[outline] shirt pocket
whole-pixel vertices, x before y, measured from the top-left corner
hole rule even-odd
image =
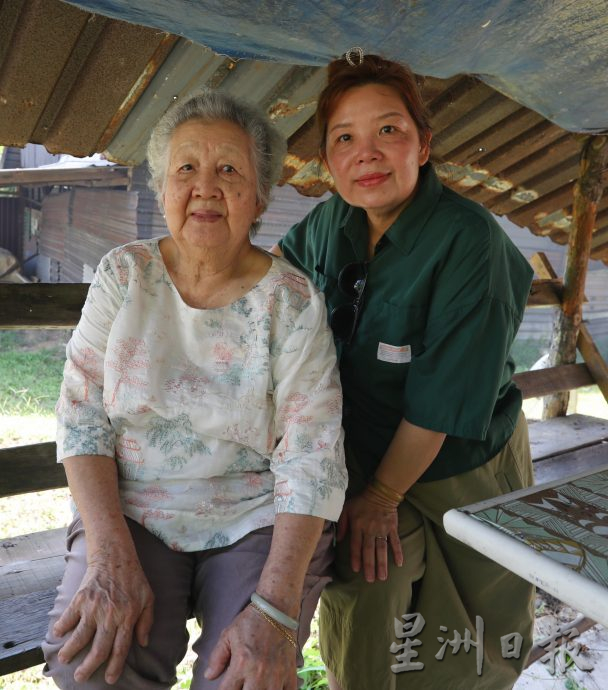
[[[424,336],[426,321],[426,315],[423,308],[412,306],[402,306],[387,302],[381,302],[373,305],[373,309],[366,312],[365,307],[359,325],[362,337],[375,348],[376,353],[380,352],[382,362],[382,354],[394,349],[401,351],[401,355],[396,351],[395,362],[385,362],[389,364],[406,364],[414,358],[422,353],[424,348]],[[408,357],[404,348],[409,350],[410,355]]]
[[[369,305],[365,306],[352,349],[351,357],[361,365],[361,370],[355,377],[366,379],[372,375],[376,391],[395,391],[404,387],[407,379],[410,363],[423,352],[425,317],[423,310],[419,308],[398,306],[387,302],[376,302],[370,310]]]

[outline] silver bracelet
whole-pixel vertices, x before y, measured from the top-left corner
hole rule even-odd
[[[251,602],[277,622],[289,629],[294,630],[298,630],[298,621],[290,617],[272,605],[255,592],[251,596]]]

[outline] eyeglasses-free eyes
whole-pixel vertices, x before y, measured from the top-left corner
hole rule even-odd
[[[349,345],[358,327],[360,314],[363,307],[363,297],[367,279],[367,262],[353,262],[344,266],[341,270],[338,277],[338,286],[343,293],[352,299],[352,303],[340,305],[334,308],[330,314],[330,324],[335,336]]]

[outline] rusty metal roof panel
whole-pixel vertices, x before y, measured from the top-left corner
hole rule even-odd
[[[290,142],[283,178],[305,195],[318,196],[333,184],[317,160],[318,143],[312,118],[326,74],[325,67],[236,60],[181,38],[153,29],[95,15],[57,0],[6,0],[0,4],[0,145],[22,145],[28,142],[43,143],[50,152],[62,152],[82,156],[103,150],[115,162],[135,165],[143,160],[150,129],[175,99],[204,85],[222,88],[257,103],[267,111]],[[573,184],[578,172],[579,139],[537,113],[504,96],[472,75],[455,75],[446,79],[421,75],[425,98],[432,114],[433,154],[438,162],[438,170],[445,183],[497,213],[561,243],[566,242],[571,221]],[[608,206],[605,198],[600,205],[591,256],[608,261]]]
[[[204,87],[221,88],[265,109],[273,119],[284,136],[288,137],[314,115],[317,94],[322,88],[325,73],[325,69],[250,61],[234,61],[224,56],[219,56],[203,47],[181,39],[174,47],[167,59],[157,71],[142,96],[134,106],[120,129],[107,147],[107,154],[109,158],[118,162],[136,165],[143,161],[150,130],[171,104],[175,100]]]
[[[416,72],[444,79],[459,74],[476,74],[489,86],[569,130],[592,133],[604,132],[608,126],[606,56],[608,49],[608,18],[605,1],[597,0],[478,0],[466,2],[459,0],[332,0],[326,3],[315,0],[261,0],[252,4],[237,0],[110,0],[72,0],[73,4],[117,18],[166,30],[230,56],[288,64],[322,65],[357,44],[367,52],[380,52],[390,58],[409,63]]]
[[[105,142],[113,136],[130,108],[129,99],[139,96],[175,41],[175,37],[156,30],[101,17],[54,0],[15,0],[0,4],[0,43],[4,48],[0,53],[0,118],[3,144],[23,146],[29,142],[43,144],[51,152],[68,152],[81,156],[103,150]]]

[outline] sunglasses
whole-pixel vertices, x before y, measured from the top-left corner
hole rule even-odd
[[[354,262],[346,265],[341,269],[338,278],[338,287],[345,295],[352,299],[351,303],[337,306],[330,312],[330,325],[335,336],[349,345],[358,327],[360,314],[363,307],[363,296],[367,279],[367,262]]]

